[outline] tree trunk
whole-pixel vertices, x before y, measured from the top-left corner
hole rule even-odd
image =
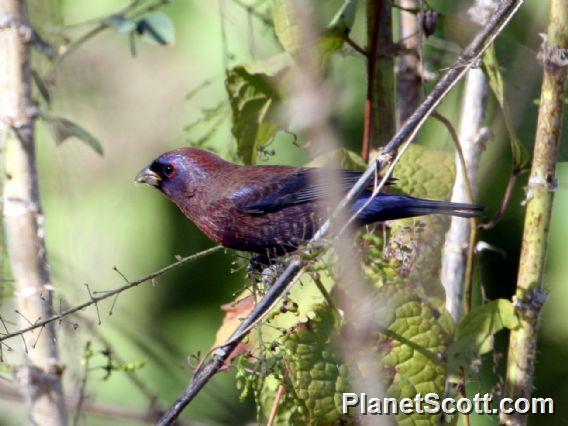
[[[420,103],[422,90],[422,32],[418,16],[405,10],[399,10],[399,36],[401,46],[410,51],[399,56],[397,62],[397,80],[396,84],[397,94],[397,128],[399,128],[416,109]],[[402,7],[410,10],[421,9],[422,0],[402,0],[397,3]]]
[[[552,0],[550,4],[550,20],[547,39],[543,42],[544,76],[541,92],[540,105],[532,166],[527,191],[527,204],[516,294],[514,300],[521,322],[520,327],[511,331],[508,355],[506,389],[506,396],[513,398],[530,398],[531,394],[540,311],[545,299],[543,280],[546,263],[547,244],[553,199],[556,186],[556,168],[565,100],[567,69],[566,53],[568,49],[568,0]],[[511,414],[502,416],[502,424],[513,425],[526,425],[527,415]]]
[[[20,321],[22,326],[53,315],[52,298],[52,288],[49,278],[44,239],[43,218],[39,199],[34,141],[34,125],[37,109],[31,98],[31,76],[30,51],[33,34],[29,23],[25,0],[0,0],[0,78],[0,123],[4,156],[3,217],[11,272],[15,283],[18,310],[22,317]],[[28,404],[29,423],[41,425],[64,425],[67,421],[66,409],[61,381],[62,368],[59,361],[54,323],[38,330],[33,336],[25,336],[25,364],[16,370],[16,375]]]

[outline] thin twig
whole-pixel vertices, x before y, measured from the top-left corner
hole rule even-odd
[[[346,43],[356,51],[363,55],[364,56],[368,58],[369,54],[366,49],[365,49],[355,42],[350,36],[346,35],[344,39]]]
[[[79,393],[79,395],[75,409],[75,413],[74,417],[73,424],[75,426],[79,424],[83,404],[85,399],[88,377],[90,366],[90,362],[92,355],[91,346],[91,342],[87,340],[84,350],[84,358],[83,375],[81,379],[81,383]]]
[[[337,206],[325,222],[318,230],[306,246],[313,249],[330,231],[331,224],[373,180],[379,166],[383,167],[391,162],[396,152],[409,144],[420,128],[449,92],[473,65],[503,29],[521,5],[524,0],[503,0],[498,8],[492,16],[488,25],[481,30],[464,50],[455,65],[447,71],[424,101],[383,149]],[[248,333],[272,308],[300,274],[306,261],[297,256],[293,256],[284,270],[276,279],[263,298],[222,346],[216,351],[211,359],[192,378],[177,400],[159,421],[158,425],[171,425],[179,415],[223,365],[236,346]],[[394,167],[394,161],[377,187],[381,188],[389,177]]]
[[[478,224],[478,229],[487,230],[491,229],[496,226],[496,225],[502,217],[509,205],[511,200],[512,195],[516,185],[518,178],[522,172],[522,170],[517,168],[512,171],[508,181],[506,189],[504,194],[502,200],[499,210],[495,214],[487,223]]]
[[[468,194],[469,202],[472,203],[474,202],[474,196],[471,182],[468,175],[468,171],[466,162],[460,140],[456,130],[451,121],[441,114],[436,111],[432,113],[432,117],[436,119],[442,123],[447,129],[454,143],[457,152],[465,182]]]
[[[267,424],[267,426],[273,426],[277,414],[280,401],[284,393],[285,388],[283,384],[280,384],[277,390],[273,404],[271,410]]]
[[[83,410],[91,415],[114,420],[126,420],[144,423],[153,424],[156,419],[154,413],[134,408],[130,408],[123,405],[115,405],[85,401],[83,405]],[[15,386],[11,386],[0,381],[0,398],[4,400],[10,400],[18,402],[24,402],[24,398]],[[200,423],[177,420],[175,425],[184,426],[196,426]],[[67,397],[66,402],[68,409],[72,410],[74,407],[74,400]]]
[[[109,291],[100,296],[94,296],[88,301],[68,309],[43,320],[32,324],[28,327],[11,333],[5,334],[0,336],[0,342],[4,341],[23,334],[61,319],[75,313],[115,295],[119,294],[129,289],[137,286],[145,282],[150,281],[182,265],[196,260],[220,250],[222,246],[216,246],[211,248],[183,258],[151,274],[145,276],[119,288]]]
[[[259,20],[264,24],[269,27],[272,27],[273,25],[272,19],[268,16],[256,10],[253,6],[245,4],[240,0],[231,0],[232,2],[245,10],[249,15],[253,16]]]

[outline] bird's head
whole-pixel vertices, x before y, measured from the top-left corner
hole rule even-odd
[[[176,197],[186,196],[194,193],[209,178],[214,174],[219,173],[223,166],[230,164],[211,153],[195,148],[180,148],[175,150],[167,152],[163,154],[153,161],[150,165],[139,172],[135,179],[136,182],[143,183],[156,187],[175,201]]]

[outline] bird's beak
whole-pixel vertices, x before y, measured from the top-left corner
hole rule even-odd
[[[135,178],[135,182],[140,183],[145,183],[152,186],[158,187],[162,180],[158,174],[153,171],[148,167],[139,172]]]

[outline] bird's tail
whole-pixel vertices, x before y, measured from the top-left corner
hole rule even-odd
[[[359,215],[359,221],[363,224],[368,224],[380,221],[392,220],[434,214],[451,215],[466,218],[470,218],[479,216],[480,212],[484,210],[484,206],[464,203],[459,203],[421,199],[413,197],[387,194],[380,194],[373,199],[369,203],[370,193],[365,193],[354,204],[351,211],[354,213],[368,203]]]

